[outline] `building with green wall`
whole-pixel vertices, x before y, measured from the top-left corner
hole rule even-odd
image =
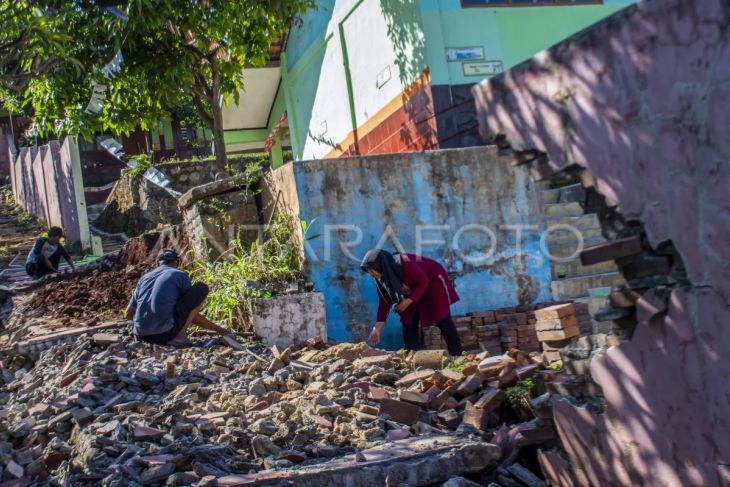
[[[419,151],[428,149],[466,147],[483,143],[478,137],[471,87],[483,79],[497,75],[634,2],[628,0],[324,0],[291,29],[281,56],[264,69],[248,69],[246,89],[242,93],[240,106],[226,108],[225,115],[227,149],[231,152],[262,150],[266,137],[275,136],[274,162],[282,163],[281,149],[291,147],[295,159],[317,159],[356,155]]]

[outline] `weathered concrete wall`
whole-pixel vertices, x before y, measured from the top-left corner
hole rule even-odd
[[[254,330],[258,336],[262,337],[269,346],[287,347],[296,343],[300,343],[312,337],[321,336],[325,341],[327,337],[327,323],[325,315],[325,301],[323,293],[302,293],[304,294],[286,295],[263,299],[256,299],[252,301]]]
[[[140,176],[132,177],[123,172],[106,201],[106,206],[94,225],[101,230],[113,233],[124,232],[130,235],[138,235],[159,225],[178,225],[184,222],[177,198],[161,187]],[[213,160],[187,161],[175,163],[164,163],[155,167],[171,182],[171,189],[182,194],[195,187],[241,174],[252,159],[231,157],[228,166],[219,165]]]
[[[241,187],[237,178],[229,178],[195,187],[180,197],[178,203],[181,209],[186,232],[190,237],[195,258],[213,260],[230,253],[238,243],[246,248],[260,237],[260,231],[257,208],[253,191],[247,187]]]
[[[730,312],[730,198],[730,38],[730,5],[722,0],[654,0],[639,3],[474,90],[480,114],[482,134],[489,139],[502,133],[515,150],[535,149],[546,152],[553,166],[579,165],[591,170],[599,189],[627,220],[641,220],[652,248],[671,240],[685,264],[690,287],[674,289],[666,309],[648,294],[636,304],[638,323],[633,339],[611,349],[591,364],[592,377],[603,387],[608,411],[600,417],[562,402],[555,412],[557,424],[580,485],[726,485],[730,480],[730,418],[730,363],[723,357],[730,346],[727,317]]]
[[[297,190],[301,218],[312,224],[305,246],[309,276],[318,291],[325,291],[329,336],[338,341],[365,339],[375,319],[377,296],[374,281],[360,272],[359,263],[366,251],[381,242],[386,249],[394,250],[398,241],[403,251],[432,257],[443,263],[450,274],[462,300],[451,309],[454,314],[551,299],[549,261],[540,252],[540,216],[534,184],[525,169],[512,167],[502,161],[493,147],[418,153],[363,157],[295,163],[292,168]],[[403,343],[397,317],[391,316],[383,336],[385,347],[398,348]],[[507,225],[522,226],[521,256],[517,255],[517,232]],[[488,256],[491,239],[478,225],[482,225],[495,236],[496,249]],[[424,242],[419,249],[419,232]],[[485,258],[477,265],[473,265],[478,258]]]
[[[214,181],[224,179],[232,176],[243,171],[246,165],[245,161],[231,157],[228,166],[217,164],[215,160],[187,161],[175,163],[164,163],[156,166],[172,183],[172,187],[181,193],[188,191],[194,187]]]
[[[79,202],[77,187],[81,180],[74,177],[74,166],[68,150],[62,150],[58,141],[52,141],[41,147],[22,148],[11,163],[13,191],[16,202],[27,211],[43,219],[50,226],[61,226],[65,231],[67,241],[71,243],[82,242],[85,246],[90,244],[86,240],[88,233],[84,228],[86,216],[84,202]],[[83,198],[83,187],[79,191]]]

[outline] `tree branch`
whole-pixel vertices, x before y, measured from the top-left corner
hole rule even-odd
[[[201,94],[194,89],[192,98],[193,104],[197,113],[199,117],[208,127],[212,129],[214,124],[213,118],[208,112],[204,104],[203,105]]]

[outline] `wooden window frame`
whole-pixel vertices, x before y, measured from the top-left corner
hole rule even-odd
[[[465,2],[465,0],[460,0],[462,8],[510,8],[533,7],[561,7],[572,6],[595,5],[600,5],[604,4],[604,0],[581,0],[576,2],[572,2],[568,0],[552,0],[552,3],[537,3],[533,4],[527,3],[512,3],[514,0],[506,0],[508,3],[500,4],[470,4]]]

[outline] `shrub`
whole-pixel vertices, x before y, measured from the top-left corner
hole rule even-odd
[[[250,299],[268,297],[284,293],[290,288],[304,283],[301,255],[297,247],[291,244],[291,237],[296,228],[292,221],[282,216],[277,216],[272,224],[265,230],[263,242],[254,242],[247,249],[238,240],[231,251],[212,262],[198,260],[193,263],[192,277],[209,285],[210,292],[204,311],[211,319],[227,321],[230,327],[241,330],[251,329],[251,312]]]

